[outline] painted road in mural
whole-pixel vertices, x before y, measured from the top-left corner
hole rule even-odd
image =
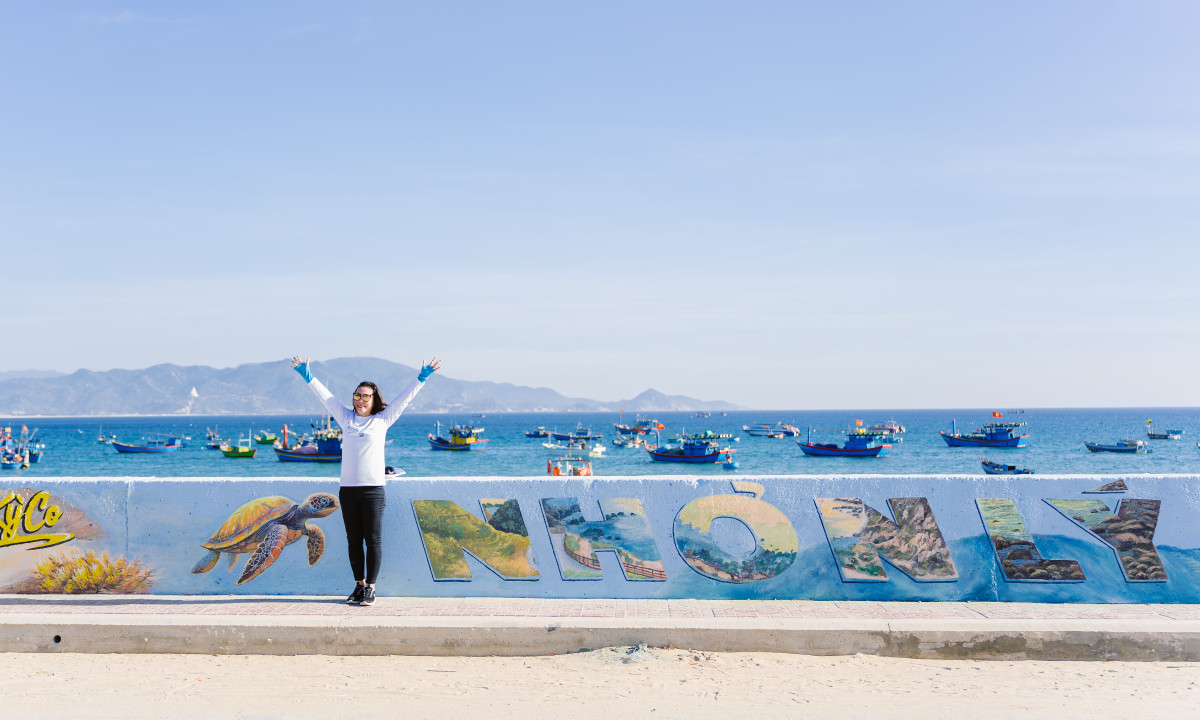
[[[1074,476],[1030,478],[809,476],[737,479],[679,478],[436,478],[390,482],[385,520],[385,559],[378,586],[381,595],[546,597],[941,600],[1079,602],[1200,602],[1200,478],[1192,476]],[[0,488],[0,592],[342,595],[351,582],[335,486],[322,480],[274,479],[58,479],[30,487]]]

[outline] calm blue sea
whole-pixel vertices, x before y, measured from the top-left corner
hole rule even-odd
[[[811,474],[981,474],[978,448],[948,448],[938,434],[957,418],[959,431],[972,430],[991,420],[990,410],[861,410],[853,411],[740,411],[703,418],[684,412],[653,413],[670,435],[681,430],[737,433],[739,440],[731,443],[741,468],[732,472],[719,466],[653,462],[643,450],[612,447],[613,423],[634,420],[632,414],[600,413],[406,414],[390,429],[387,462],[413,476],[527,476],[544,474],[547,460],[557,456],[522,433],[538,425],[567,432],[581,424],[605,435],[606,457],[592,459],[594,473],[605,476]],[[231,459],[203,447],[206,428],[216,428],[226,437],[266,430],[278,433],[284,424],[306,430],[321,418],[317,414],[296,416],[259,416],[98,418],[7,418],[0,422],[18,432],[22,423],[37,429],[36,439],[46,445],[44,460],[25,471],[7,471],[4,475],[113,477],[272,476],[337,477],[339,465],[279,462],[270,446],[262,445],[254,459]],[[985,452],[991,459],[1032,469],[1039,474],[1076,473],[1194,473],[1200,470],[1200,408],[1125,408],[1117,409],[1040,409],[1004,413],[1004,421],[1027,421],[1032,445],[1024,449],[995,449]],[[843,430],[853,427],[857,418],[868,424],[894,419],[908,427],[904,438],[882,458],[821,458],[804,456],[792,439],[748,437],[741,426],[782,421],[804,428],[815,427],[814,440],[841,443]],[[431,451],[425,438],[438,421],[483,425],[487,448],[466,453]],[[1152,418],[1156,429],[1179,428],[1186,433],[1180,441],[1151,441],[1151,454],[1088,453],[1082,440],[1113,441],[1127,437],[1145,439],[1146,420]],[[160,455],[123,455],[96,440],[101,431],[125,442],[137,442],[156,433],[181,433],[192,438],[189,448]]]

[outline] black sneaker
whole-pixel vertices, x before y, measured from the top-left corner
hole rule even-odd
[[[367,586],[363,586],[361,596],[359,602],[359,606],[369,606],[375,603],[376,596],[374,588]]]
[[[345,602],[348,604],[355,604],[360,603],[364,595],[365,585],[357,584],[354,590]]]

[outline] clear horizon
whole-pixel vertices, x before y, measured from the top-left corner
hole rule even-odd
[[[1,371],[142,368],[162,363],[231,367],[261,358],[372,356],[416,366],[436,353],[452,378],[550,388],[570,398],[633,397],[641,388],[752,407],[1200,407],[1200,379],[1187,369],[1200,352],[1200,289],[1191,274],[1200,261],[1200,49],[1194,41],[1200,6],[1181,2],[1064,2],[1046,6],[975,7],[948,2],[832,6],[771,2],[741,8],[713,2],[573,6],[536,2],[442,6],[368,1],[346,8],[308,1],[254,4],[63,3],[11,6],[0,29],[0,59],[20,71],[0,79],[9,110],[1,119],[0,222],[9,306]]]

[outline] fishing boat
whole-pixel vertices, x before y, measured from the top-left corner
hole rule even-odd
[[[984,472],[990,475],[1012,475],[1033,474],[1032,470],[1025,468],[1018,468],[1017,466],[998,463],[989,460],[985,457],[980,457],[980,461]]]
[[[883,440],[885,433],[870,430],[860,427],[844,433],[848,437],[843,445],[832,443],[814,443],[812,439],[812,432],[815,428],[809,427],[805,442],[797,439],[796,443],[804,454],[812,456],[865,457],[883,457],[892,446]]]
[[[801,434],[799,429],[792,425],[784,423],[781,421],[771,425],[766,424],[748,425],[743,425],[743,432],[750,436],[775,438],[797,437]]]
[[[592,476],[592,471],[591,463],[588,460],[578,457],[561,457],[547,462],[547,473],[552,476]]]
[[[716,463],[728,460],[731,454],[737,451],[726,447],[722,448],[720,443],[721,435],[706,431],[681,438],[679,445],[646,445],[645,447],[652,460],[667,462],[698,463]]]
[[[957,429],[956,420],[952,420],[952,428],[950,433],[938,431],[948,446],[955,447],[969,446],[982,447],[1002,447],[1021,448],[1028,447],[1030,434],[1018,434],[1026,424],[1025,422],[998,422],[986,424],[972,433],[959,433]]]
[[[435,434],[428,434],[428,440],[433,450],[461,451],[482,450],[488,440],[479,438],[479,434],[483,432],[485,428],[468,425],[451,425],[448,429],[448,437],[442,437],[440,429],[441,425],[439,421],[435,426]]]
[[[884,440],[890,442],[903,442],[902,435],[907,431],[904,425],[893,420],[889,420],[882,423],[878,423],[867,426],[867,430],[877,432],[883,433]]]
[[[217,428],[210,429],[206,427],[205,449],[220,449],[224,441],[220,436]]]
[[[565,455],[587,455],[593,457],[601,457],[607,449],[603,444],[582,440],[571,440],[564,442],[548,442],[542,443],[542,446],[554,453]]]
[[[263,431],[254,435],[254,442],[257,444],[265,444],[272,445],[277,441],[277,437],[275,434],[268,431]]]
[[[547,438],[549,435],[548,431],[542,426],[538,426],[531,430],[527,430],[523,432],[527,438]]]
[[[1147,441],[1126,438],[1111,444],[1098,443],[1086,440],[1083,442],[1089,451],[1094,452],[1137,453],[1150,452]]]
[[[104,444],[108,444],[112,442],[116,438],[115,434],[111,434],[107,436],[103,433],[102,425],[99,429],[99,434],[97,439],[97,443]]]
[[[555,430],[550,432],[551,439],[566,441],[567,440],[598,440],[602,439],[602,434],[593,434],[590,428],[583,428],[581,421],[575,430],[569,433],[560,433]]]
[[[295,444],[289,445],[289,427],[284,426],[282,439],[272,447],[279,461],[290,462],[308,462],[331,463],[342,462],[342,430],[332,424],[332,418],[324,419],[322,426],[315,429],[311,440],[301,436]]]
[[[639,415],[633,424],[614,423],[613,427],[619,435],[646,435],[666,428],[663,424],[657,420],[653,419],[646,419]]]
[[[166,436],[162,438],[146,440],[144,445],[137,445],[119,442],[114,439],[109,443],[119,453],[129,453],[133,454],[144,453],[163,453],[177,451],[185,447],[181,437],[175,436]]]
[[[251,439],[248,435],[247,437],[239,437],[235,445],[228,442],[223,443],[219,448],[225,457],[236,458],[253,458],[258,450],[251,443]]]
[[[618,435],[613,438],[612,444],[616,447],[627,448],[635,448],[644,446],[646,442],[645,437],[636,434],[628,435]]]
[[[711,412],[707,411],[700,411],[696,413],[695,412],[694,417],[703,419],[711,417]]]
[[[1168,429],[1160,431],[1156,431],[1151,428],[1152,420],[1148,419],[1146,424],[1147,428],[1147,434],[1149,439],[1162,440],[1180,440],[1185,431],[1177,429]]]

